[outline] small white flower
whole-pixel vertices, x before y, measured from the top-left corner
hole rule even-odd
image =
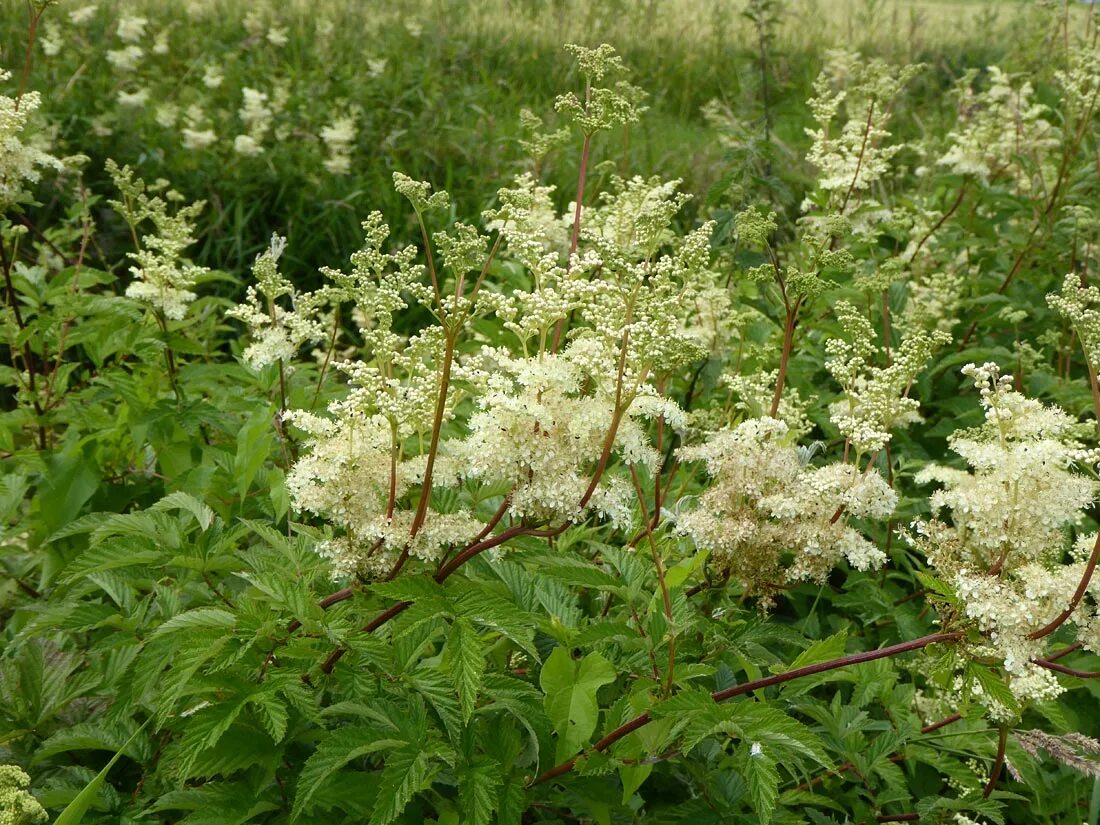
[[[106,59],[115,69],[121,72],[129,72],[135,70],[144,54],[143,50],[138,46],[134,45],[130,45],[116,50],[108,50],[106,53]]]
[[[202,81],[205,86],[210,89],[214,89],[220,87],[223,82],[224,78],[223,72],[220,66],[212,64],[206,67],[204,71]]]
[[[266,37],[267,41],[272,45],[276,47],[281,47],[286,45],[289,40],[286,28],[276,26],[272,26],[267,32]]]
[[[97,10],[96,4],[91,4],[75,9],[69,13],[69,20],[75,25],[81,25],[87,22],[94,17]]]
[[[250,135],[238,135],[234,141],[234,151],[242,156],[251,157],[258,155],[263,151],[262,146]]]
[[[145,28],[148,22],[146,18],[138,16],[129,17],[125,16],[119,19],[117,30],[117,35],[123,42],[134,43],[140,41],[144,34]]]
[[[216,133],[211,129],[204,129],[200,130],[185,127],[181,130],[182,142],[183,147],[190,150],[199,150],[207,148],[216,142],[217,138]]]
[[[149,96],[149,91],[146,89],[138,89],[133,92],[119,91],[117,98],[120,106],[132,108],[141,108],[145,106]]]

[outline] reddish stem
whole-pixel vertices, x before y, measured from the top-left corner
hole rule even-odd
[[[1060,673],[1083,679],[1091,679],[1100,678],[1100,672],[1077,670],[1057,663],[1048,659],[1037,659],[1033,661],[1041,667]]]
[[[935,643],[953,641],[963,637],[961,632],[943,632],[924,636],[917,639],[875,650],[852,654],[824,662],[816,663],[738,685],[710,694],[714,702],[721,702],[734,697],[803,677],[853,665],[890,657],[922,648]],[[621,739],[649,723],[653,718],[648,711],[623,724],[599,740],[591,749],[596,752],[602,752]],[[572,770],[580,754],[547,771],[529,783],[535,785],[551,780]]]
[[[778,412],[783,391],[793,343],[793,337],[797,314],[802,298],[798,296],[787,312],[781,358],[778,371],[776,386],[771,405],[769,415],[774,418]]]
[[[579,236],[582,214],[582,208],[592,136],[586,133],[583,143],[578,178],[578,183],[574,217],[567,266],[568,272],[579,243]],[[552,345],[552,351],[556,353],[559,347],[566,320],[565,318],[560,318],[556,325]]]
[[[1005,762],[1007,739],[1009,730],[1007,726],[1001,726],[998,741],[998,749],[991,772],[990,778],[983,791],[982,798],[988,798],[992,793],[996,786]]]
[[[1045,626],[1029,634],[1027,638],[1032,640],[1044,637],[1052,633],[1060,627],[1073,613],[1086,592],[1100,557],[1100,533],[1098,533],[1093,549],[1079,584],[1072,597],[1070,603],[1065,610]]]

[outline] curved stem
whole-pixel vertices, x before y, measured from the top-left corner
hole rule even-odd
[[[917,255],[923,247],[958,209],[963,200],[971,180],[966,177],[955,200],[952,205],[929,231],[921,238],[909,259],[910,262],[914,261]]]
[[[469,546],[436,573],[433,578],[437,583],[441,583],[468,561],[480,553],[497,546],[521,534],[535,532],[530,528],[518,526],[507,529],[492,537]],[[401,601],[383,611],[360,629],[365,633],[370,633],[407,609],[414,603],[410,601]],[[321,665],[321,671],[326,674],[331,673],[336,664],[346,652],[346,648],[340,647],[333,651]],[[565,530],[568,524],[560,526],[559,532]]]
[[[582,205],[585,187],[592,135],[586,134],[583,142],[580,162],[575,210],[567,264],[567,273],[578,246],[582,214]],[[556,323],[552,344],[552,351],[556,353],[559,349],[560,341],[566,321],[564,317]]]
[[[1064,657],[1082,648],[1084,643],[1078,641],[1046,657],[1045,656],[1045,661],[1052,662]]]
[[[854,174],[839,211],[842,216],[844,212],[856,187],[863,162],[872,125],[873,115],[876,101],[872,98],[869,102],[867,118]]]
[[[324,379],[330,364],[334,351],[339,330],[339,305],[333,310],[333,328],[326,354],[319,374],[317,384],[310,406],[310,410],[315,409],[317,403],[322,389]]]
[[[932,644],[957,640],[964,635],[960,632],[942,632],[924,636],[917,639],[875,650],[852,654],[824,662],[820,662],[744,683],[710,694],[714,702],[721,702],[734,697],[803,677],[853,665],[885,658],[920,649]],[[648,711],[635,717],[612,731],[597,742],[591,749],[596,752],[602,752],[621,739],[652,721],[653,717]],[[571,771],[577,762],[578,755],[547,771],[532,781],[530,785],[541,784]]]
[[[419,501],[410,530],[410,538],[414,538],[424,524],[430,499],[434,466],[440,439],[454,357],[457,333],[448,332],[445,339],[442,369],[427,458]]]
[[[1100,532],[1098,532],[1093,549],[1078,586],[1073,595],[1067,608],[1053,620],[1041,628],[1029,634],[1027,638],[1031,640],[1039,639],[1052,633],[1056,630],[1072,615],[1088,588],[1100,557]]]
[[[1008,733],[1009,729],[1007,725],[1002,725],[1000,729],[998,740],[998,748],[991,772],[990,778],[984,789],[982,794],[983,798],[988,798],[994,790],[998,781],[1005,762],[1006,749]]]
[[[1071,668],[1057,663],[1048,659],[1034,659],[1034,663],[1049,670],[1082,679],[1093,679],[1100,678],[1100,672],[1092,671],[1084,671]]]

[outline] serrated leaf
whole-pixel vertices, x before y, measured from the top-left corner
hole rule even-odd
[[[497,809],[497,792],[502,783],[500,764],[492,760],[483,760],[458,773],[460,808],[464,815],[463,825],[489,825],[494,811]]]
[[[1002,677],[988,667],[975,663],[970,663],[967,669],[981,687],[985,695],[1015,714],[1019,712],[1019,703]]]
[[[484,649],[479,637],[469,620],[460,617],[453,623],[446,647],[450,672],[455,690],[458,694],[463,723],[468,723],[473,713],[485,668]]]
[[[399,749],[389,754],[382,775],[379,789],[370,820],[370,825],[388,825],[401,815],[410,801],[424,786],[429,775],[429,757],[418,745]]]
[[[382,736],[378,728],[371,726],[354,726],[327,732],[315,751],[306,761],[299,776],[291,816],[292,820],[297,820],[309,807],[309,802],[325,780],[350,762],[362,756],[388,748],[404,746],[405,742]]]
[[[272,691],[264,691],[249,696],[249,703],[255,708],[264,728],[276,744],[280,743],[286,734],[289,718],[287,708],[283,700]]]
[[[208,629],[230,629],[236,624],[236,618],[233,613],[221,608],[211,607],[201,607],[177,615],[169,619],[158,627],[150,638],[155,638],[181,630]]]
[[[457,743],[462,733],[463,722],[452,682],[446,675],[435,669],[422,668],[406,674],[408,681],[428,702],[439,717],[447,731],[448,736],[453,743]]]
[[[779,774],[774,760],[763,747],[755,747],[748,745],[749,753],[744,762],[744,773],[747,783],[756,821],[765,825],[771,821],[775,808],[778,795]]]
[[[202,531],[206,531],[217,518],[216,513],[206,504],[194,496],[184,491],[175,491],[156,502],[149,509],[155,511],[170,510],[174,509],[184,511],[191,514],[195,519]]]
[[[479,586],[479,588],[462,593],[454,602],[455,613],[468,619],[475,624],[499,633],[517,644],[535,661],[540,661],[541,658],[534,644],[534,622],[530,614],[510,600]]]
[[[785,668],[784,672],[793,670],[810,665],[839,658],[846,654],[847,630],[842,630],[832,636],[816,641],[800,654]],[[855,679],[853,675],[842,671],[840,674],[830,673],[819,678],[811,677],[799,679],[789,682],[782,687],[781,694],[785,696],[799,695],[809,690],[823,679]]]
[[[543,696],[531,685],[509,676],[498,674],[487,674],[484,679],[482,693],[493,700],[493,704],[478,709],[477,713],[489,713],[499,708],[505,710],[517,719],[529,734],[531,747],[536,759],[536,766],[542,746],[550,740],[550,723],[543,709]]]

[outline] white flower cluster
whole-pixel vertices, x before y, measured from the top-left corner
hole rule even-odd
[[[911,384],[930,359],[936,348],[950,341],[950,334],[940,331],[913,330],[903,340],[886,367],[871,366],[872,360],[880,354],[870,322],[849,303],[840,300],[834,309],[846,336],[826,340],[826,367],[842,387],[844,396],[830,407],[831,418],[847,441],[856,451],[857,456],[882,449],[891,438],[890,431],[920,420],[917,400],[907,397]]]
[[[859,53],[841,50],[828,51],[826,66],[814,85],[815,96],[808,101],[818,128],[805,130],[813,142],[806,158],[819,169],[818,187],[832,196],[830,200],[834,208],[846,201],[850,193],[866,191],[889,171],[891,161],[905,144],[884,145],[891,133],[886,129],[895,98],[920,69],[916,66],[895,67],[877,59],[866,60]],[[836,123],[843,117],[842,126]]]
[[[779,370],[762,370],[754,372],[723,376],[721,380],[737,397],[735,407],[749,418],[765,417],[770,409]],[[813,426],[807,415],[809,404],[808,400],[802,398],[800,391],[795,387],[786,387],[782,396],[775,417],[786,424],[795,440],[807,434]]]
[[[566,241],[562,219],[556,219],[549,200],[551,190],[525,175],[517,179],[517,188],[500,190],[501,207],[485,216],[507,242],[507,253],[529,271],[535,288],[507,296],[484,292],[480,305],[491,309],[519,339],[525,357],[516,359],[501,351],[488,352],[492,377],[487,381],[462,452],[477,478],[511,486],[512,511],[535,521],[561,522],[578,519],[590,508],[619,522],[629,518],[630,486],[606,473],[594,484],[597,468],[614,454],[626,464],[642,464],[656,470],[660,462],[637,419],[662,417],[673,430],[683,426],[683,414],[675,404],[660,397],[647,380],[652,370],[669,370],[698,356],[700,350],[693,334],[684,327],[684,315],[708,260],[709,224],[673,244],[673,253],[656,257],[656,250],[672,241],[667,227],[683,200],[673,185],[656,180],[612,178],[610,190],[587,213],[581,237],[590,251],[564,267],[560,258]],[[550,342],[556,327],[573,311],[581,322],[558,354]]]
[[[1069,110],[1076,118],[1089,117],[1094,109],[1100,90],[1100,48],[1094,40],[1093,45],[1078,45],[1071,48],[1067,69],[1055,72],[1055,78],[1062,87],[1065,101]]]
[[[45,809],[27,790],[30,784],[30,777],[21,769],[14,765],[0,765],[0,825],[34,825],[47,822],[49,818]]]
[[[512,359],[499,354],[486,392],[478,401],[480,409],[469,421],[470,436],[455,449],[468,475],[494,485],[504,483],[510,488],[511,513],[538,524],[580,520],[590,507],[621,526],[630,523],[632,488],[614,477],[606,477],[589,493],[592,475],[607,445],[609,434],[614,432],[613,449],[627,464],[642,464],[655,471],[661,461],[636,418],[662,416],[674,430],[683,426],[682,413],[674,403],[650,394],[635,396],[624,413],[617,405],[614,395],[605,391],[581,392],[590,375],[586,347],[574,345],[559,355],[547,353],[539,357]]]
[[[1048,108],[1034,99],[1035,90],[1027,80],[1015,80],[996,67],[988,67],[988,88],[978,92],[972,86],[977,72],[969,72],[959,84],[959,122],[947,136],[948,147],[937,163],[960,175],[974,175],[984,181],[1006,178],[1015,181],[1025,192],[1032,186],[1029,170],[1039,158],[1043,172],[1053,174],[1053,170],[1042,168],[1049,159],[1051,152],[1061,145],[1060,131],[1051,122]]]
[[[1071,273],[1065,276],[1061,292],[1047,296],[1047,303],[1071,324],[1080,342],[1091,369],[1095,371],[1100,363],[1100,289],[1093,285],[1089,285],[1078,275]]]
[[[93,3],[73,9],[69,14],[69,19],[72,24],[78,26],[88,22],[94,17],[97,11],[97,4]]]
[[[939,577],[955,590],[963,612],[989,640],[986,652],[999,658],[1012,678],[1010,686],[1017,698],[1043,700],[1061,691],[1052,674],[1031,663],[1044,649],[1044,639],[1030,637],[1066,610],[1085,569],[1084,559],[1095,537],[1082,538],[1066,564],[1067,530],[1079,522],[1098,494],[1098,483],[1072,469],[1080,453],[1076,421],[1060,409],[1043,405],[1012,390],[1011,376],[1002,376],[994,363],[962,369],[980,391],[987,421],[981,427],[956,433],[949,441],[951,448],[968,463],[969,471],[930,464],[916,476],[918,483],[940,482],[943,486],[930,497],[933,510],[950,512],[950,524],[937,518],[915,522],[911,541],[923,552]]]
[[[123,74],[133,72],[138,66],[144,55],[144,51],[140,46],[129,44],[121,48],[107,51],[106,58],[115,70]]]
[[[966,281],[961,274],[950,271],[938,271],[911,279],[908,283],[908,297],[902,314],[898,319],[897,328],[905,335],[917,330],[933,330],[949,333],[958,321],[958,314]]]
[[[254,328],[246,358],[256,363],[282,357],[320,331],[311,319],[323,301],[353,304],[366,358],[336,364],[349,380],[349,395],[329,407],[327,419],[292,411],[287,418],[308,434],[304,452],[287,477],[295,506],[329,519],[336,536],[324,546],[338,573],[385,574],[408,555],[430,561],[490,530],[462,505],[463,496],[437,494],[460,483],[502,495],[511,523],[552,528],[595,514],[625,526],[631,522],[633,488],[619,468],[635,464],[657,472],[662,458],[650,444],[645,421],[659,418],[673,431],[685,426],[682,410],[657,392],[653,379],[699,357],[702,351],[687,321],[697,285],[714,281],[708,270],[711,224],[677,239],[668,226],[684,199],[671,184],[656,180],[613,180],[611,188],[589,211],[580,237],[586,251],[566,261],[569,224],[552,210],[550,191],[525,174],[500,194],[500,208],[484,213],[485,222],[499,231],[499,255],[527,276],[529,285],[504,294],[483,283],[488,240],[465,223],[434,235],[428,267],[415,263],[417,249],[383,252],[389,230],[376,213],[364,223],[367,245],[352,257],[351,273],[323,270],[330,283],[315,295],[297,296],[274,268],[275,250],[257,263],[259,286],[233,314]],[[486,347],[464,354],[455,347],[472,318],[492,313],[518,338],[516,350]],[[394,186],[409,199],[418,217],[449,206],[448,196],[400,174]],[[393,316],[412,300],[427,308],[438,321],[406,339],[392,331]],[[297,320],[269,309],[274,297],[292,295]]]
[[[787,583],[807,579],[822,581],[842,558],[861,571],[878,567],[887,561],[884,553],[846,521],[849,517],[885,520],[893,513],[898,497],[877,471],[861,471],[852,464],[835,463],[816,468],[809,465],[784,422],[770,418],[749,419],[735,428],[714,434],[705,444],[680,449],[682,460],[704,460],[713,484],[699,497],[698,507],[678,518],[678,527],[700,547],[712,551],[714,559],[767,604]]]
[[[392,330],[393,313],[407,307],[407,296],[432,307],[433,293],[420,283],[424,268],[414,263],[415,246],[389,254],[382,249],[390,231],[376,212],[364,224],[366,246],[352,256],[351,272],[323,269],[330,283],[316,293],[295,297],[294,312],[275,318],[260,331],[280,328],[277,355],[314,337],[321,331],[313,315],[325,300],[334,304],[352,302],[369,360],[346,361],[335,365],[348,376],[351,389],[345,399],[330,404],[327,419],[302,411],[287,412],[286,419],[307,434],[304,453],[288,474],[287,483],[295,507],[329,519],[337,534],[322,545],[321,552],[332,560],[335,574],[385,575],[404,554],[428,561],[438,559],[447,548],[468,543],[484,526],[465,510],[443,511],[425,503],[422,518],[418,521],[419,500],[427,473],[427,450],[440,388],[445,343],[443,329],[433,325],[406,340]],[[446,454],[452,447],[446,439],[433,457],[432,491],[455,486],[460,478],[457,462]],[[271,253],[258,272],[263,294],[293,295],[292,287],[275,272]],[[448,380],[455,382],[468,380],[467,370],[454,363]],[[454,392],[441,411],[441,425],[454,415]],[[234,310],[238,317],[259,313],[255,305]],[[262,334],[252,345],[258,356],[265,342]]]
[[[271,127],[273,112],[268,103],[268,94],[245,86],[242,90],[243,101],[238,113],[245,131],[234,139],[234,150],[239,154],[250,157],[260,154],[263,150],[262,144]]]
[[[29,119],[41,104],[41,96],[36,92],[26,92],[19,99],[0,95],[0,212],[30,197],[25,185],[36,183],[40,178],[42,168],[63,169],[62,162],[24,136]],[[10,73],[0,70],[0,84],[11,78]]]
[[[135,264],[130,270],[134,278],[125,293],[128,297],[148,305],[168,319],[180,320],[185,316],[187,307],[197,296],[191,289],[198,278],[210,271],[183,257],[184,250],[195,242],[195,220],[205,205],[203,201],[180,207],[170,213],[168,200],[179,200],[178,194],[169,190],[164,199],[157,195],[149,196],[152,189],[134,175],[129,166],[120,168],[109,159],[107,169],[123,199],[108,201],[129,225],[136,239],[140,225],[149,221],[155,231],[141,235],[139,250],[128,254]],[[161,188],[168,184],[162,181]]]
[[[351,167],[351,154],[357,134],[355,120],[351,115],[336,118],[331,124],[321,130],[320,137],[326,148],[327,156],[323,164],[326,170],[331,174],[339,176],[349,174]]]
[[[318,552],[330,559],[337,577],[361,573],[385,575],[402,551],[428,562],[438,559],[444,547],[466,544],[479,532],[483,525],[466,512],[442,513],[430,510],[422,528],[414,535],[410,535],[414,511],[396,503],[423,480],[424,462],[417,457],[402,461],[394,425],[382,414],[372,414],[360,405],[364,395],[355,393],[348,401],[330,406],[331,419],[299,411],[288,412],[285,419],[308,434],[306,453],[296,462],[287,477],[287,486],[296,508],[328,518],[340,533],[322,544]],[[449,471],[435,473],[432,486],[443,488],[457,484],[457,474],[452,464]]]
[[[299,294],[290,282],[278,271],[278,261],[286,245],[285,239],[274,235],[268,250],[258,256],[252,271],[257,283],[248,287],[245,302],[230,310],[227,314],[242,321],[248,326],[251,342],[243,353],[244,360],[253,369],[258,370],[269,364],[282,362],[287,373],[291,370],[290,362],[304,344],[322,340],[325,332],[317,313],[324,297],[318,293]],[[289,299],[290,309],[280,306],[278,301],[283,298]]]
[[[217,140],[217,134],[211,126],[207,115],[199,105],[193,104],[187,108],[184,114],[185,125],[180,129],[181,143],[184,148],[193,151],[200,151],[213,145]]]

